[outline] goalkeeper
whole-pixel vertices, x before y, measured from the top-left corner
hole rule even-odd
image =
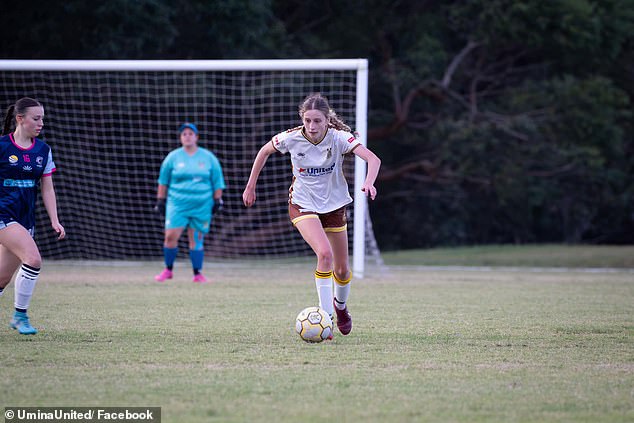
[[[317,93],[307,96],[298,109],[303,125],[290,129],[275,136],[260,149],[253,164],[250,176],[243,194],[243,202],[248,208],[256,202],[256,181],[269,156],[275,152],[290,154],[293,171],[293,179],[289,192],[289,216],[291,221],[318,257],[314,278],[319,300],[319,306],[331,315],[336,312],[337,327],[343,335],[348,335],[352,328],[352,320],[347,305],[352,275],[349,269],[346,207],[352,200],[343,171],[344,155],[353,153],[368,163],[368,171],[361,190],[373,200],[377,194],[374,185],[380,166],[380,159],[356,139],[351,130],[330,107],[326,98]],[[334,281],[334,299],[333,294],[333,277]]]
[[[183,123],[178,130],[181,146],[168,154],[161,164],[158,181],[157,200],[155,211],[165,218],[164,257],[165,269],[155,277],[155,281],[162,282],[173,277],[173,266],[178,253],[178,241],[184,230],[187,229],[189,253],[193,271],[193,283],[203,283],[208,281],[202,273],[204,257],[204,237],[209,231],[213,216],[221,210],[223,204],[222,197],[223,191],[226,187],[222,170],[219,160],[211,151],[198,146],[199,134],[197,126],[192,123]]]

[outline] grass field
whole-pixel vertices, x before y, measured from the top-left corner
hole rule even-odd
[[[0,328],[0,396],[3,406],[161,406],[163,422],[634,422],[634,273],[633,269],[588,271],[428,269],[403,266],[354,282],[350,303],[355,326],[352,335],[316,345],[303,343],[292,330],[295,314],[317,301],[309,263],[270,266],[259,262],[246,266],[208,265],[208,273],[216,282],[200,286],[192,285],[185,262],[179,262],[176,279],[160,285],[151,280],[161,263],[87,263],[47,262],[34,296],[30,312],[33,324],[41,330],[37,336],[19,336],[4,323]],[[0,319],[9,322],[14,291],[11,284],[0,301]]]
[[[629,268],[634,269],[634,246],[558,245],[545,245],[494,245],[453,248],[442,248],[422,250],[405,250],[394,252],[385,252],[381,255],[387,264],[396,265],[423,265],[484,266],[530,267],[577,268]]]

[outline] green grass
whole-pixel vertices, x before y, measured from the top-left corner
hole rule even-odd
[[[442,248],[422,250],[405,250],[394,252],[383,252],[382,257],[387,265],[435,265],[490,266],[553,267],[591,268],[634,268],[634,246],[539,245],[495,245],[489,246],[450,248]]]
[[[176,279],[160,285],[151,280],[160,267],[160,263],[121,263],[112,266],[46,262],[30,311],[32,323],[41,330],[37,336],[19,336],[3,323],[0,329],[0,406],[161,406],[163,422],[594,422],[630,422],[634,420],[634,279],[633,272],[431,271],[402,267],[382,275],[354,281],[350,301],[355,326],[350,336],[336,335],[333,341],[315,345],[303,343],[292,330],[295,314],[316,301],[311,265],[238,267],[209,265],[208,274],[217,280],[213,285],[193,286],[185,263],[178,263]],[[0,320],[10,319],[13,290],[8,287],[0,303]]]

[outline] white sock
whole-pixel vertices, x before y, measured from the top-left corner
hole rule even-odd
[[[352,277],[351,271],[348,278],[344,280],[340,280],[335,274],[334,277],[334,289],[335,305],[337,309],[341,310],[345,309],[347,300],[349,296],[350,290],[350,284]]]
[[[326,311],[330,315],[332,315],[334,311],[333,300],[333,284],[332,271],[328,272],[322,272],[315,270],[315,282],[318,295],[319,299],[319,307]]]
[[[22,309],[28,309],[30,302],[40,271],[40,269],[24,264],[23,263],[15,278],[15,308]]]

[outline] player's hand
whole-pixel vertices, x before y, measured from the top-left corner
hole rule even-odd
[[[224,203],[223,202],[222,198],[217,198],[219,199],[214,199],[214,204],[212,208],[212,212],[214,215],[221,211],[223,208]]]
[[[361,189],[363,192],[373,200],[375,199],[377,192],[376,188],[372,185],[366,186],[364,185]]]
[[[54,230],[58,235],[58,240],[65,238],[65,234],[66,235],[64,227],[58,222],[57,223],[53,223],[52,226]]]
[[[156,213],[163,217],[165,217],[166,211],[166,199],[164,198],[158,198],[156,203],[153,209]]]
[[[250,188],[246,187],[244,191],[242,196],[243,198],[243,202],[246,207],[250,207],[254,204],[256,199],[255,188]]]

